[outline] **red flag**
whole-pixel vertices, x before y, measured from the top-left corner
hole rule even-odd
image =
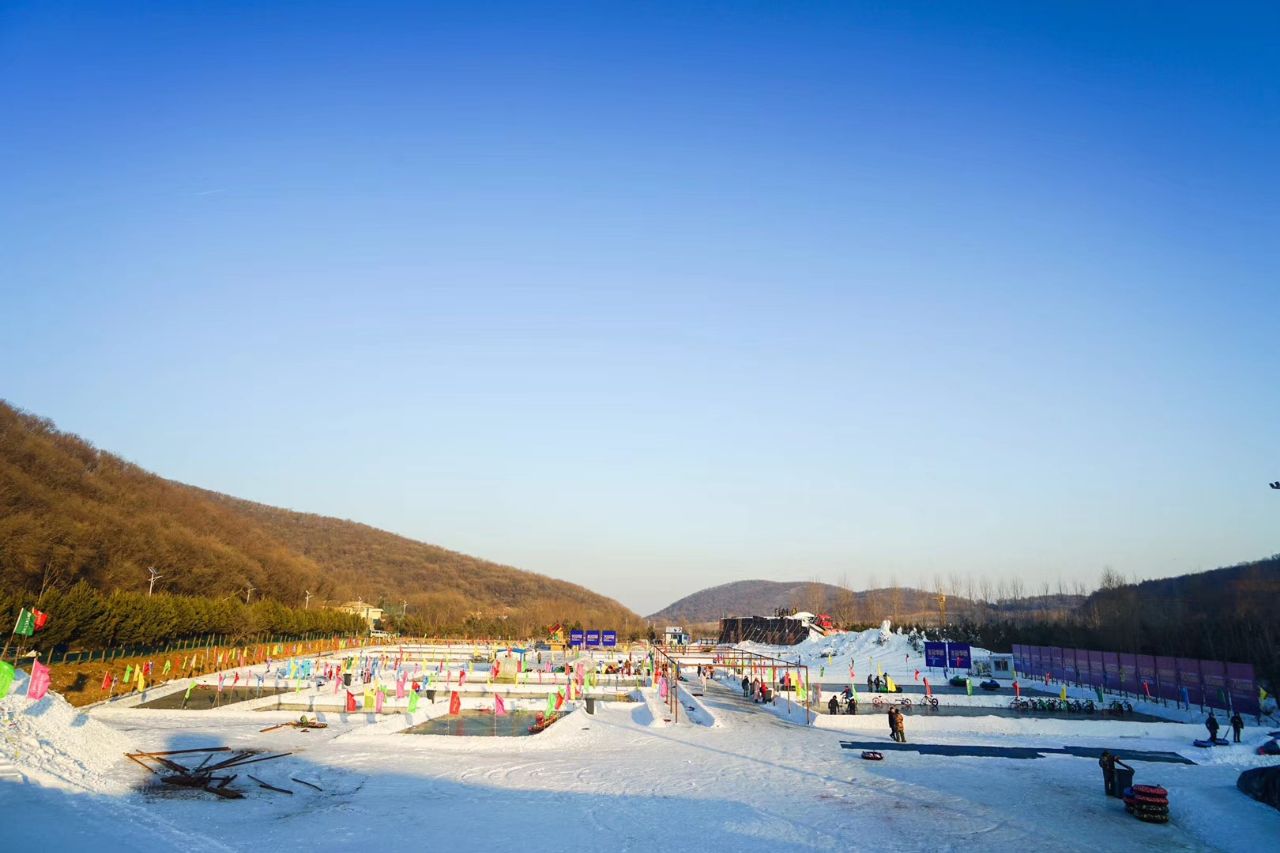
[[[914,675],[915,680],[919,681],[921,677],[920,671],[916,668]]]
[[[349,713],[353,713],[357,711],[357,704],[355,696],[350,691],[346,691],[346,703],[345,710]]]
[[[564,692],[557,690],[557,696],[554,708],[558,711],[561,707],[565,700],[565,696]]]
[[[107,672],[104,676],[101,689],[105,691],[110,690],[113,682],[113,678],[110,672]]]
[[[38,700],[46,696],[50,683],[49,668],[38,661],[34,661],[27,695],[31,699]]]
[[[501,696],[494,693],[494,712],[496,716],[505,716],[507,712],[506,713],[505,705]]]
[[[926,675],[923,680],[925,691],[926,697],[932,697],[932,691],[930,683]]]
[[[39,631],[46,627],[49,617],[48,613],[33,608],[34,624],[34,631],[38,632]]]
[[[1015,698],[1020,698],[1020,687],[1019,683],[1015,680],[1012,685],[1015,692]]]
[[[461,705],[459,693],[452,690],[451,695],[449,711],[449,715],[459,715],[461,711]]]

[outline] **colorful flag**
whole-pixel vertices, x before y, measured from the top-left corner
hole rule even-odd
[[[33,614],[34,620],[33,629],[37,632],[46,627],[49,617],[48,613],[33,608],[32,612]]]
[[[122,682],[127,685],[133,680],[132,677],[133,668],[131,664],[126,666],[126,668]]]
[[[375,702],[375,713],[382,714],[385,692],[380,688],[376,691]]]
[[[15,671],[14,666],[4,661],[0,661],[0,699],[4,698],[8,693],[15,675]]]
[[[23,608],[20,611],[13,633],[22,636],[31,636],[34,632],[34,617],[30,610]]]
[[[555,710],[559,710],[562,706],[565,700],[565,694],[557,689],[555,704]]]
[[[496,716],[505,716],[507,712],[506,713],[505,705],[501,696],[496,694],[494,696],[494,712]]]
[[[101,690],[106,691],[110,690],[113,681],[111,673],[107,672],[104,676],[103,682],[102,683]]]
[[[349,689],[346,693],[346,700],[345,711],[348,713],[353,713],[357,711],[357,703],[354,695]]]
[[[415,713],[419,702],[419,695],[417,692],[409,693],[408,710],[411,713]]]
[[[1067,701],[1067,688],[1064,682],[1061,688],[1060,693],[1060,700]]]
[[[50,673],[49,668],[38,661],[33,661],[32,670],[27,696],[34,700],[41,700],[46,694],[50,684]]]
[[[186,689],[184,696],[184,702],[189,699],[192,692],[196,684],[193,679]]]
[[[162,671],[162,675],[167,676],[170,672],[172,668],[172,660],[165,660],[165,664]]]
[[[456,691],[452,691],[451,694],[449,712],[450,715],[460,715],[461,709],[460,694]]]
[[[970,678],[965,678],[966,689],[967,695],[972,696],[972,684]]]
[[[545,713],[547,717],[551,715],[555,712],[555,695],[549,693],[547,697],[547,705]]]
[[[374,692],[371,688],[365,688],[363,696],[363,709],[366,711],[370,711],[374,710],[375,697]]]

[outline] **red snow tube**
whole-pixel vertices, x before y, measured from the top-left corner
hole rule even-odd
[[[883,760],[883,756],[880,752],[871,750],[861,752],[861,758],[865,760],[871,760],[876,761]]]
[[[1163,787],[1156,785],[1133,785],[1131,789],[1135,795],[1162,798],[1167,797],[1168,793]]]

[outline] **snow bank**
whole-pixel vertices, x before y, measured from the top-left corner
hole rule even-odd
[[[9,695],[0,700],[0,725],[3,729],[3,739],[0,743],[0,757],[12,764],[19,773],[45,786],[111,793],[122,790],[124,786],[108,772],[124,763],[123,753],[133,748],[126,736],[78,711],[59,694],[52,691],[36,702],[26,697],[28,677],[20,672]]]

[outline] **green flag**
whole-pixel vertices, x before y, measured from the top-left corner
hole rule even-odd
[[[972,688],[971,679],[967,678],[965,681],[966,685],[966,689],[967,695],[972,696]]]
[[[553,715],[555,711],[555,702],[556,694],[552,693],[553,694],[548,694],[546,711],[546,715],[549,716]]]
[[[14,678],[15,672],[14,666],[6,662],[0,661],[0,698],[4,698],[8,693],[11,685]]]
[[[409,694],[408,707],[408,711],[412,713],[416,712],[419,700],[419,695],[416,691]]]
[[[30,610],[23,608],[20,612],[13,633],[22,636],[32,636],[34,632],[34,615]]]
[[[132,676],[133,669],[132,664],[126,666],[125,674],[122,680],[122,684],[127,684],[131,683],[133,679]]]
[[[193,680],[188,686],[185,692],[184,697],[184,701],[189,698],[193,690],[195,685]]]

